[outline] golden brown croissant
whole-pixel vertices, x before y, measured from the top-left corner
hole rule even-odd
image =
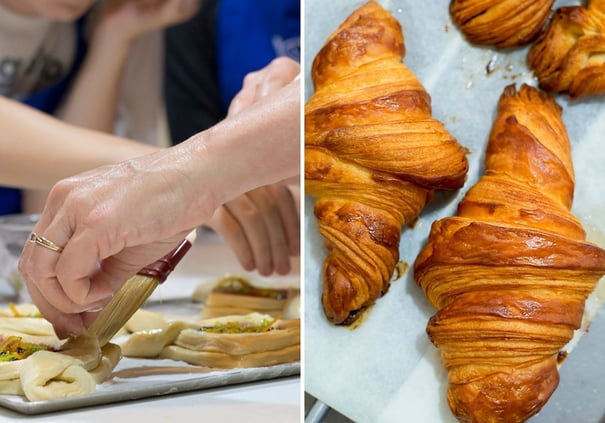
[[[591,0],[587,7],[577,6],[559,8],[547,28],[534,43],[529,52],[528,59],[531,67],[539,79],[541,87],[546,90],[558,92],[568,91],[571,98],[577,98],[583,96],[597,94],[605,94],[605,0]]]
[[[605,271],[605,250],[585,241],[585,235],[580,223],[570,212],[574,187],[574,176],[567,133],[561,118],[561,107],[547,94],[524,84],[519,91],[509,85],[500,98],[497,117],[491,132],[485,160],[486,173],[460,203],[457,216],[436,221],[432,227],[428,243],[418,256],[414,267],[415,279],[438,312],[429,321],[427,331],[431,340],[439,349],[449,377],[448,402],[454,414],[463,422],[522,422],[539,411],[558,385],[558,354],[581,325],[585,300]]]
[[[484,45],[494,45],[500,48],[522,45],[531,41],[541,30],[547,19],[554,0],[453,0],[450,4],[450,12],[453,21],[463,33],[470,43]]]
[[[463,185],[468,166],[464,150],[441,123],[431,117],[430,97],[421,84],[401,61],[405,52],[403,36],[399,23],[393,16],[374,1],[370,1],[351,14],[330,37],[313,61],[312,75],[316,90],[305,106],[305,168],[306,192],[316,197],[315,214],[329,254],[324,263],[322,301],[326,315],[334,324],[348,324],[387,290],[399,257],[399,243],[402,225],[415,219],[424,205],[430,200],[435,189],[456,189]]]

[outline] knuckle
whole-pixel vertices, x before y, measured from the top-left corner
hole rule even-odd
[[[258,84],[257,83],[257,81],[259,77],[259,72],[255,71],[249,73],[245,75],[243,82],[243,86],[245,87]]]
[[[270,68],[276,73],[280,75],[287,74],[292,75],[296,74],[299,70],[300,65],[294,60],[288,57],[284,56],[280,56],[272,60],[270,64]]]
[[[283,56],[282,56],[274,58],[271,62],[271,67],[273,67],[277,69],[276,71],[288,68],[290,68],[291,64],[291,59],[289,59]]]

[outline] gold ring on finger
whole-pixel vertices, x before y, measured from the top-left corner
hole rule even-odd
[[[64,247],[62,247],[49,240],[43,236],[39,235],[34,232],[32,232],[29,237],[29,241],[43,247],[55,252],[60,253],[62,252]]]

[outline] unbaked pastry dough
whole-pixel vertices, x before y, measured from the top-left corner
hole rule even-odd
[[[21,317],[36,315],[32,313],[13,313],[9,310],[0,312],[0,332],[4,337],[17,336],[25,342],[46,346],[48,348],[37,351],[22,360],[0,362],[0,394],[23,395],[30,401],[38,401],[69,397],[93,393],[96,389],[96,385],[106,380],[122,356],[119,346],[110,343],[101,350],[95,337],[86,335],[63,342],[56,337],[50,323],[41,317]]]
[[[294,297],[299,295],[299,289],[284,288],[262,287],[246,278],[233,275],[227,275],[210,285],[206,284],[198,286],[191,297],[196,301],[203,302],[204,306],[201,313],[201,318],[205,319],[230,315],[244,315],[255,312],[277,316],[281,316]]]
[[[23,362],[20,371],[21,384],[25,395],[30,401],[38,401],[70,397],[93,393],[96,391],[96,385],[106,380],[121,357],[120,349],[117,345],[109,343],[101,350],[96,346],[97,352],[96,359],[92,360],[91,353],[95,347],[95,343],[89,343],[87,348],[92,349],[85,352],[84,361],[74,356],[60,352],[44,351],[38,351]]]
[[[258,367],[297,361],[300,359],[300,319],[284,320],[276,320],[268,314],[252,313],[244,316],[225,316],[194,323],[180,321],[172,322],[162,329],[143,331],[132,334],[121,346],[124,356],[151,358],[168,358],[202,366],[221,368]]]

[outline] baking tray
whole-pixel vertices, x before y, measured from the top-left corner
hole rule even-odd
[[[321,307],[321,271],[326,252],[313,212],[314,198],[305,196],[304,293],[305,315],[305,388],[307,392],[351,419],[360,422],[379,422],[420,421],[432,423],[456,422],[446,403],[447,377],[436,350],[428,339],[425,329],[428,320],[435,312],[413,280],[410,269],[392,285],[387,294],[379,300],[358,328],[353,330],[328,324]],[[474,47],[465,41],[449,17],[449,0],[433,0],[421,2],[410,0],[377,0],[402,23],[406,48],[405,64],[413,71],[431,95],[433,114],[469,150],[469,172],[465,186],[456,193],[437,193],[433,202],[426,207],[414,227],[403,230],[400,246],[400,259],[411,266],[427,238],[433,220],[454,214],[458,203],[483,172],[484,151],[490,129],[495,117],[497,101],[505,85],[527,83],[535,87],[538,83],[526,65],[527,47],[498,51],[488,47]],[[565,95],[556,95],[556,100],[563,108],[563,118],[571,140],[576,182],[573,212],[583,224],[589,240],[605,247],[605,177],[603,173],[605,154],[602,137],[605,132],[605,103],[602,96],[573,102]],[[530,423],[579,421],[591,423],[600,421],[605,411],[601,393],[605,391],[605,369],[602,351],[605,347],[605,312],[594,315],[602,298],[595,296],[590,300],[593,323],[561,367],[561,383],[549,401]],[[327,38],[350,13],[366,1],[362,0],[306,0],[304,4],[305,39],[303,45],[305,98],[309,98],[313,91],[310,68],[313,59]],[[559,1],[554,6],[580,4],[580,1]]]
[[[93,394],[56,400],[30,402],[20,396],[6,395],[0,395],[0,406],[23,414],[32,415],[58,411],[62,411],[86,407],[161,396],[220,387],[231,385],[267,380],[296,375],[300,373],[300,362],[265,367],[221,370],[214,370],[180,364],[172,360],[134,359],[123,358],[118,365],[110,379],[97,387],[97,391]]]
[[[300,362],[286,363],[272,366],[253,368],[218,369],[196,366],[183,362],[167,359],[145,359],[122,357],[108,380],[97,386],[97,390],[92,394],[62,399],[32,402],[20,396],[10,395],[0,395],[0,406],[24,414],[31,415],[127,401],[227,386],[268,380],[285,377],[300,375]],[[145,309],[162,313],[170,320],[184,319],[194,320],[204,305],[191,301],[190,297],[173,297],[160,300],[152,300],[143,305]],[[125,340],[126,336],[113,340],[118,344]]]

